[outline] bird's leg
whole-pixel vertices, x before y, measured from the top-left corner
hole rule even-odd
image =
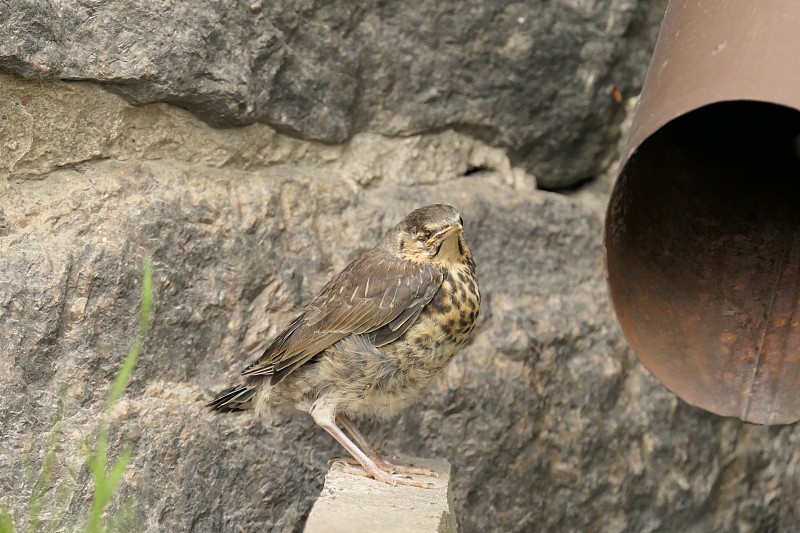
[[[316,423],[326,431],[354,457],[363,468],[345,467],[344,471],[352,474],[361,475],[392,485],[404,485],[422,488],[430,488],[430,484],[412,479],[406,476],[390,474],[383,470],[369,457],[336,425],[334,411],[323,404],[316,402],[311,407],[310,412]]]
[[[375,463],[383,470],[392,473],[411,474],[438,477],[438,473],[429,469],[418,467],[411,465],[400,465],[392,463],[385,459],[367,442],[366,438],[355,426],[348,416],[340,413],[335,416],[344,429],[349,433],[357,446]]]

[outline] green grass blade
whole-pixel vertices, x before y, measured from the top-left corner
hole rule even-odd
[[[149,329],[153,298],[152,259],[146,258],[144,265],[144,273],[142,287],[142,301],[140,313],[140,319],[139,330],[136,341],[130,350],[116,379],[108,399],[107,409],[110,409],[120,398],[129,381],[139,359],[145,338]]]
[[[95,453],[88,456],[87,462],[94,481],[94,492],[92,506],[85,530],[89,533],[101,533],[102,516],[120,485],[125,471],[130,463],[132,456],[130,449],[124,450],[116,462],[108,472],[108,425],[106,421],[100,429]],[[144,265],[144,272],[142,286],[142,300],[137,338],[130,350],[116,378],[109,395],[106,407],[106,414],[110,411],[123,394],[135,369],[149,329],[153,300],[152,259],[146,258]]]
[[[131,449],[126,449],[120,456],[120,457],[116,463],[112,468],[107,478],[107,488],[113,493],[118,487],[122,479],[123,474],[130,462],[131,458]]]
[[[4,505],[0,504],[0,533],[15,533],[15,529],[12,517],[8,509]]]
[[[100,429],[97,440],[96,451],[87,458],[87,463],[91,472],[95,478],[97,478],[105,475],[107,461],[108,441],[108,428],[104,426]]]

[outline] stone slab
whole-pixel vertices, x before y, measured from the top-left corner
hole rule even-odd
[[[338,464],[333,464],[325,479],[325,485],[308,518],[304,533],[371,533],[377,531],[384,533],[453,533],[457,530],[450,484],[450,464],[444,459],[427,459],[404,457],[397,461],[427,468],[440,473],[438,478],[419,476],[414,478],[430,482],[432,486],[428,489],[403,486],[392,486],[367,478],[345,473]]]

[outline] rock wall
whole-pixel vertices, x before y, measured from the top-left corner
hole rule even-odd
[[[626,347],[608,304],[602,254],[602,186],[586,197],[541,192],[533,186],[596,173],[615,156],[619,113],[607,102],[608,71],[587,85],[579,65],[594,63],[600,41],[611,73],[631,71],[624,92],[641,82],[660,12],[652,3],[619,1],[427,5],[369,4],[349,10],[299,2],[279,14],[268,3],[198,2],[183,5],[109,0],[74,4],[1,2],[0,86],[0,499],[22,529],[32,492],[23,464],[40,468],[59,395],[66,400],[52,494],[66,493],[67,524],[80,523],[92,494],[82,449],[99,427],[109,387],[136,333],[143,258],[153,256],[156,292],[153,325],[131,386],[110,417],[114,453],[130,442],[135,452],[116,504],[133,503],[135,531],[298,531],[319,491],[329,459],[341,450],[302,413],[263,427],[248,414],[216,415],[203,408],[326,281],[414,207],[436,201],[450,202],[463,212],[485,298],[475,337],[418,405],[390,424],[365,423],[365,431],[385,452],[446,457],[453,465],[452,485],[462,531],[778,531],[798,524],[798,431],[793,427],[764,428],[713,416],[681,402],[648,374]],[[48,498],[43,518],[55,519],[55,507]],[[550,72],[548,84],[538,84],[540,72]]]
[[[327,0],[293,0],[279,3],[260,0],[194,0],[187,2],[112,0],[69,2],[23,0],[0,3],[0,68],[36,79],[91,80],[119,93],[132,103],[168,102],[189,109],[211,125],[226,126],[263,123],[294,137],[343,144],[359,132],[375,132],[397,137],[451,128],[507,150],[514,163],[527,169],[549,188],[565,186],[597,175],[608,162],[607,146],[617,138],[623,111],[611,95],[615,86],[628,96],[638,93],[665,3],[636,0],[561,0],[553,2],[479,1],[331,2]]]

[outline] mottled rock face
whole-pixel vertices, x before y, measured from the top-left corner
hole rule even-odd
[[[628,97],[638,93],[666,1],[610,0],[527,2],[463,0],[443,2],[342,2],[295,0],[284,2],[245,0],[180,2],[109,0],[101,2],[0,2],[0,68],[34,78],[94,80],[117,91],[133,103],[168,102],[189,109],[211,125],[228,126],[261,122],[304,139],[340,144],[362,130],[402,136],[453,127],[506,150],[547,187],[565,186],[597,175],[608,161],[607,146],[617,138],[623,112],[612,96],[615,85]]]
[[[453,485],[458,519],[464,531],[595,530],[727,530],[741,524],[758,530],[791,525],[796,519],[798,433],[794,427],[770,429],[717,418],[680,402],[645,372],[626,348],[608,307],[602,259],[600,217],[580,204],[553,194],[513,190],[486,174],[414,189],[388,186],[360,192],[339,176],[324,177],[298,167],[244,172],[172,164],[106,161],[55,172],[41,180],[4,183],[1,188],[3,233],[0,243],[0,394],[5,408],[0,411],[2,500],[22,520],[29,492],[21,464],[26,458],[38,465],[59,391],[66,386],[67,411],[58,469],[61,484],[81,462],[83,441],[97,428],[107,388],[135,334],[142,257],[153,256],[156,292],[153,327],[131,387],[111,417],[114,447],[130,442],[136,451],[121,494],[137,504],[137,526],[141,531],[298,530],[321,486],[328,459],[339,452],[334,442],[302,413],[267,428],[253,422],[251,414],[220,416],[202,407],[226,383],[326,280],[411,209],[424,203],[447,201],[463,212],[481,278],[485,302],[474,338],[420,403],[391,424],[366,424],[366,431],[384,451],[446,457],[453,465]],[[86,468],[76,470],[77,491],[70,503],[70,517],[79,518],[91,493]]]
[[[328,460],[342,450],[302,412],[263,427],[248,414],[218,416],[202,406],[243,369],[327,280],[415,207],[436,202],[451,203],[462,213],[478,267],[484,301],[474,337],[420,402],[392,424],[364,423],[364,430],[384,452],[445,457],[452,465],[456,515],[463,531],[752,531],[791,530],[800,520],[800,432],[794,427],[765,428],[716,417],[684,404],[646,373],[627,348],[608,304],[602,255],[601,195],[580,199],[535,191],[532,170],[544,186],[562,185],[597,172],[614,155],[618,113],[609,90],[616,84],[627,94],[642,78],[664,2],[610,1],[505,3],[358,4],[246,2],[0,2],[0,182],[0,499],[23,529],[31,490],[23,465],[42,463],[58,398],[63,394],[66,404],[52,493],[75,485],[66,504],[68,525],[84,519],[92,489],[82,446],[97,432],[109,387],[136,334],[143,260],[152,255],[156,290],[153,324],[131,386],[109,417],[114,454],[130,442],[134,453],[117,502],[134,502],[135,531],[299,531],[321,487]],[[59,78],[92,80],[98,83],[47,81]],[[43,518],[54,517],[50,499]]]

